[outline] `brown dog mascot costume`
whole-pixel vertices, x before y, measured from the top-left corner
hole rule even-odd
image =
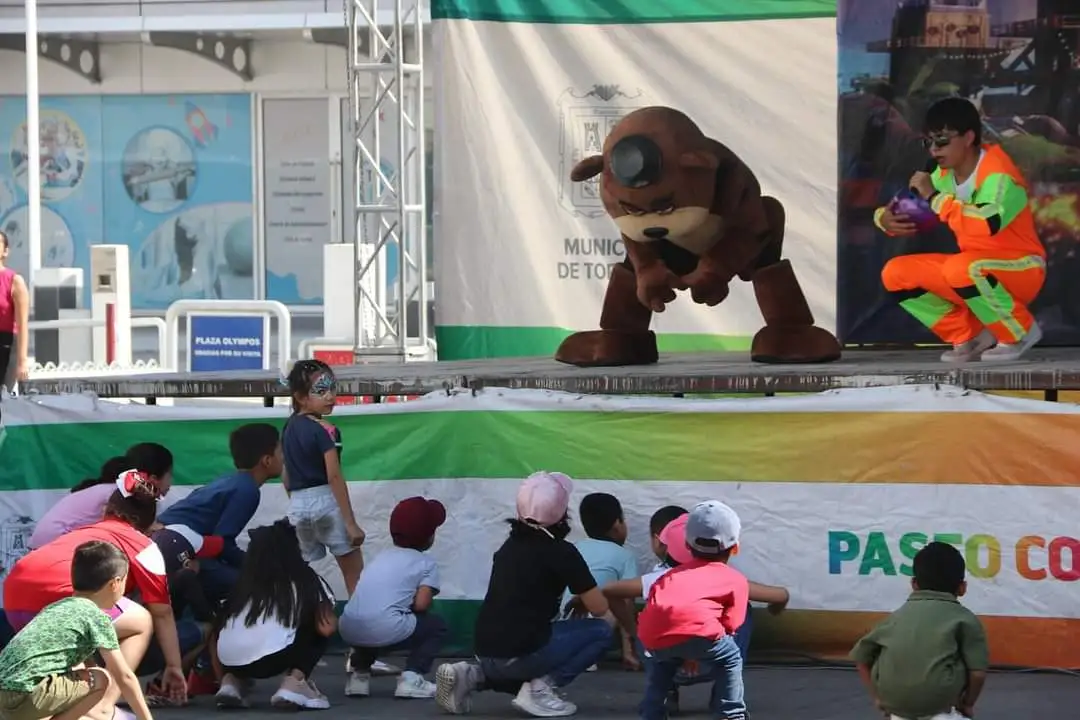
[[[602,156],[585,157],[574,167],[570,178],[577,183],[599,176],[603,204],[621,231],[627,258],[612,269],[597,331],[578,332],[566,338],[557,351],[556,360],[578,366],[620,366],[650,364],[659,360],[655,334],[649,329],[652,315],[676,299],[676,290],[690,290],[692,301],[714,307],[727,298],[729,282],[736,276],[752,283],[766,325],[752,339],[751,360],[766,363],[806,363],[835,361],[842,353],[835,336],[817,326],[789,261],[781,259],[785,217],[782,205],[774,198],[761,196],[760,185],[751,171],[729,148],[707,137],[687,115],[667,107],[647,107],[628,114],[613,129],[605,143]]]

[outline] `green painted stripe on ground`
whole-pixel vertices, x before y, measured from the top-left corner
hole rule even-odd
[[[451,478],[521,478],[538,469],[558,469],[574,477],[625,480],[745,481],[800,481],[799,458],[775,446],[775,437],[799,437],[798,448],[829,446],[844,426],[843,413],[697,413],[558,411],[458,411],[345,415],[333,418],[343,435],[343,471],[349,482]],[[176,456],[175,485],[201,485],[232,469],[226,446],[229,433],[245,419],[175,421],[114,423],[110,422],[15,426],[6,429],[0,449],[0,490],[67,489],[81,478],[96,475],[101,462],[138,442],[161,442]],[[767,465],[754,458],[773,458]],[[663,447],[656,446],[656,438],[663,438]]]
[[[456,360],[488,358],[551,356],[565,337],[572,333],[569,329],[553,327],[439,326],[435,329],[440,360]],[[686,352],[741,352],[750,350],[751,336],[731,336],[685,333],[659,334],[658,343],[660,351],[665,353]]]
[[[835,17],[837,13],[837,0],[432,0],[432,19],[461,19],[479,21],[514,22],[545,24],[629,24],[691,22],[712,22]]]

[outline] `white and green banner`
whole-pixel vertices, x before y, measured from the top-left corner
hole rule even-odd
[[[758,175],[764,191],[781,199],[787,210],[786,255],[792,260],[819,324],[834,329],[836,284],[836,1],[828,0],[433,0],[436,157],[435,180],[439,355],[444,359],[551,354],[568,332],[597,327],[609,267],[625,257],[618,231],[601,206],[595,183],[571,184],[570,169],[584,156],[599,153],[608,131],[622,115],[645,105],[669,105],[687,112],[706,132],[738,153]],[[685,295],[654,321],[662,351],[743,349],[762,321],[749,284],[735,283],[731,296],[718,308],[696,306]]]
[[[580,538],[576,509],[585,493],[610,492],[620,498],[641,570],[651,567],[648,522],[653,511],[672,503],[688,507],[704,499],[722,499],[738,511],[745,525],[735,565],[755,581],[788,586],[793,600],[781,616],[758,615],[754,644],[816,654],[844,654],[862,631],[903,602],[909,590],[913,555],[931,539],[955,545],[966,558],[969,588],[963,602],[983,617],[996,663],[1080,668],[1080,648],[1057,640],[1080,630],[1080,608],[1075,601],[1080,555],[1075,519],[1080,512],[1080,443],[1080,408],[1074,405],[987,396],[955,389],[918,386],[844,391],[794,397],[703,400],[581,396],[535,391],[487,390],[474,394],[434,394],[412,402],[339,408],[332,420],[343,430],[343,468],[358,517],[368,533],[368,556],[388,546],[388,518],[395,503],[414,494],[437,498],[448,507],[448,519],[431,551],[440,566],[443,583],[438,608],[451,622],[456,650],[469,648],[475,612],[488,584],[493,553],[504,540],[519,480],[539,468],[566,472],[575,479],[570,516]],[[0,564],[8,568],[23,552],[31,527],[77,480],[96,473],[98,464],[137,442],[163,442],[176,456],[176,484],[167,502],[232,469],[226,442],[233,427],[256,420],[284,423],[282,410],[121,405],[72,396],[5,401],[0,456]],[[254,525],[271,523],[287,513],[287,498],[279,483],[267,484]],[[328,560],[317,565],[345,600],[338,569]],[[1018,438],[1038,444],[1038,453],[1016,453]]]

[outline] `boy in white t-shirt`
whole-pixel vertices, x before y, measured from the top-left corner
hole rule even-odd
[[[395,697],[409,699],[434,698],[436,686],[425,678],[442,647],[447,628],[445,621],[429,609],[440,588],[438,564],[425,551],[433,546],[436,530],[446,521],[446,509],[440,502],[412,496],[399,502],[391,513],[389,524],[394,546],[380,553],[365,568],[340,619],[339,632],[345,642],[352,646],[351,671],[346,687],[346,696],[365,697],[369,695],[371,668],[378,654],[387,650],[408,649],[409,655],[396,687]]]

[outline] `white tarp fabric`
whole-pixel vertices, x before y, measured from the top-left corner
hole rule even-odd
[[[571,184],[569,171],[581,157],[599,152],[610,127],[624,114],[647,105],[668,105],[685,111],[710,135],[735,150],[757,174],[765,192],[781,199],[788,213],[785,253],[793,262],[819,324],[834,330],[836,283],[836,43],[834,18],[627,24],[569,24],[436,19],[436,116],[435,232],[438,239],[437,283],[440,354],[446,358],[523,354],[552,351],[563,331],[597,327],[609,266],[624,259],[618,231],[601,206],[595,183]],[[736,282],[728,299],[718,308],[695,306],[686,294],[653,321],[663,348],[738,347],[760,327],[761,319],[750,285]]]

